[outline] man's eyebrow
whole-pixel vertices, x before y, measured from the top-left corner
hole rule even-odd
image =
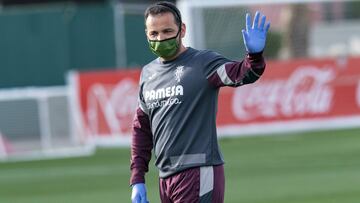
[[[172,28],[166,28],[161,31],[174,31],[174,29]]]

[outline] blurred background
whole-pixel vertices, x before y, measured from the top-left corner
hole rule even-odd
[[[146,40],[143,14],[147,6],[158,1],[152,0],[0,0],[0,203],[97,202],[130,202],[129,170],[131,122],[137,99],[137,84],[141,67],[154,59]],[[192,0],[173,0],[181,10],[187,29],[184,44],[199,49],[211,49],[233,60],[242,60],[245,54],[241,31],[245,26],[245,14],[249,12],[253,14],[258,10],[265,14],[271,25],[264,54],[268,62],[267,69],[262,79],[256,84],[236,90],[224,88],[220,95],[218,120],[220,143],[226,162],[226,202],[269,203],[320,203],[325,202],[357,203],[360,198],[360,72],[360,1],[312,0],[255,0],[251,1],[235,0]],[[151,162],[151,168],[147,178],[147,183],[150,202],[159,202],[156,170]]]

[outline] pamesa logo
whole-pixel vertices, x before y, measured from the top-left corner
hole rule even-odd
[[[176,85],[178,86],[173,86],[164,88],[160,88],[155,90],[145,91],[145,101],[158,100],[159,100],[175,96],[182,96],[183,94],[183,86],[181,85]]]

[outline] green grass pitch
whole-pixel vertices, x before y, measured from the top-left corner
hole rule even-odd
[[[229,138],[220,141],[221,146],[225,159],[226,186],[225,203],[360,203],[360,129],[347,130],[329,131],[293,134],[285,136],[269,136]],[[129,149],[101,149],[92,157],[13,163],[0,163],[0,203],[121,203],[130,202],[130,195],[131,191],[128,185],[129,173]],[[151,169],[147,176],[147,183],[149,200],[153,203],[159,203],[157,171],[151,163]]]

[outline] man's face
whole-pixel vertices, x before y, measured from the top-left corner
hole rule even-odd
[[[163,13],[158,15],[149,15],[147,19],[146,20],[146,34],[148,39],[151,40],[162,40],[170,38],[175,37],[178,32],[179,28],[178,26],[175,22],[175,18],[172,13],[168,12],[167,13]]]

